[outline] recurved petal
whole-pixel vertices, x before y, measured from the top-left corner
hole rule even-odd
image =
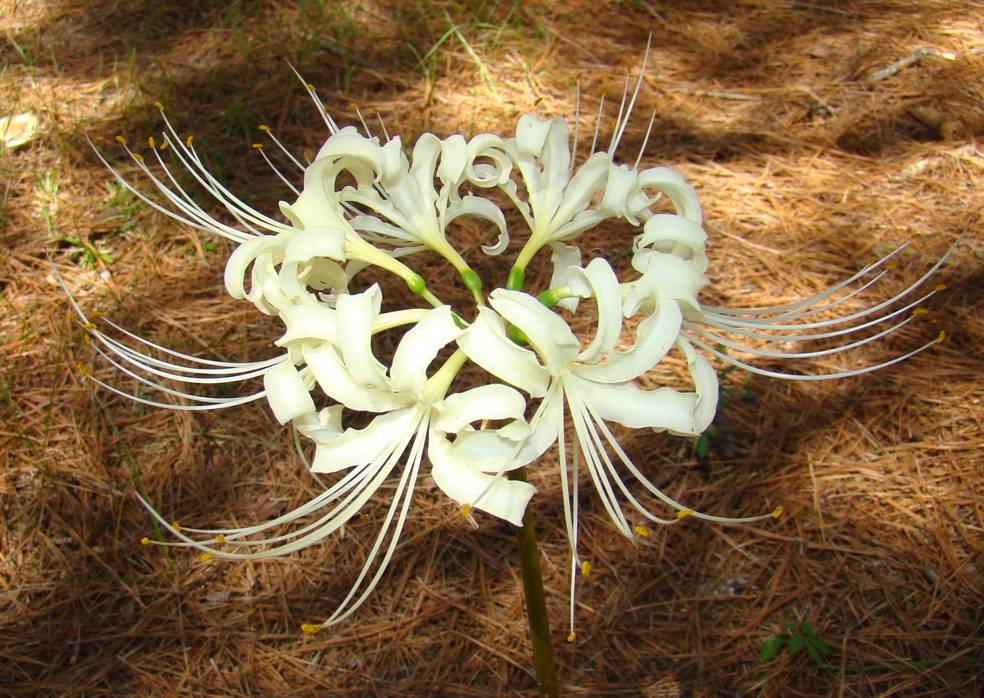
[[[373,325],[380,309],[382,297],[378,285],[374,284],[363,293],[339,296],[336,307],[338,326],[345,329],[339,335],[338,344],[347,367],[352,376],[364,386],[382,389],[389,389],[384,366],[372,354],[371,342]]]
[[[580,268],[581,264],[581,250],[576,246],[555,242],[551,246],[551,262],[553,269],[549,287],[553,289],[568,285],[569,272],[571,267]],[[580,299],[577,295],[559,301],[558,306],[572,312],[576,312]]]
[[[224,272],[224,280],[227,291],[234,299],[244,299],[247,295],[244,284],[246,271],[259,255],[272,252],[278,252],[286,246],[290,234],[281,234],[274,237],[256,237],[241,244],[229,257]]]
[[[698,432],[703,432],[714,419],[719,399],[719,383],[717,374],[704,356],[695,350],[689,342],[681,337],[677,341],[677,345],[686,357],[690,374],[694,381],[697,398],[694,414],[695,427]]]
[[[322,409],[318,412],[312,412],[301,415],[293,420],[293,425],[303,435],[315,441],[326,441],[336,438],[342,434],[341,418],[343,405],[334,405]]]
[[[328,473],[359,465],[364,465],[388,450],[392,450],[400,437],[415,426],[415,420],[419,418],[415,409],[407,408],[376,416],[365,429],[346,429],[340,436],[318,443],[311,470],[316,473]]]
[[[315,410],[315,406],[303,379],[291,361],[285,360],[267,371],[263,379],[266,396],[276,418],[280,424],[285,424],[292,419]]]
[[[429,311],[402,338],[395,353],[390,371],[393,390],[422,398],[427,379],[426,370],[441,349],[459,336],[462,332],[455,323],[449,306],[440,306]]]
[[[303,347],[303,356],[323,391],[331,398],[351,409],[359,411],[384,412],[403,407],[413,402],[411,397],[394,393],[388,389],[378,389],[365,386],[352,375],[332,345],[326,343],[316,350],[307,347]]]
[[[690,260],[698,272],[704,272],[708,266],[705,251],[706,233],[701,226],[689,219],[679,215],[667,214],[655,214],[646,221],[643,234],[636,237],[633,247],[635,252],[648,247],[656,251],[674,254]]]
[[[683,178],[680,174],[670,168],[662,167],[655,167],[644,170],[639,173],[638,182],[639,189],[654,189],[666,195],[671,201],[679,214],[686,217],[700,225],[702,221],[702,211],[695,191]]]
[[[623,303],[623,310],[628,317],[634,314],[640,307],[647,308],[649,300],[657,298],[671,298],[683,304],[685,315],[700,317],[700,305],[697,297],[700,290],[707,282],[706,277],[695,269],[691,264],[676,256],[646,249],[641,249],[633,255],[632,266],[644,276],[636,281]]]
[[[538,361],[535,354],[529,350],[518,346],[506,336],[503,322],[499,315],[487,307],[480,307],[478,318],[458,337],[458,345],[471,360],[496,377],[528,393],[534,397],[542,397],[545,393],[550,377],[548,372]]]
[[[495,478],[482,472],[470,462],[454,451],[445,436],[439,433],[432,433],[429,438],[428,456],[432,466],[431,474],[438,487],[450,498],[461,505],[469,504],[520,527],[525,509],[536,490],[530,483],[512,481],[504,477]],[[490,484],[492,488],[479,499],[475,501]]]
[[[521,419],[525,411],[526,403],[523,397],[517,390],[503,384],[488,384],[450,395],[436,407],[438,413],[432,423],[434,429],[447,433],[456,433],[466,426],[476,421],[485,420]]]
[[[497,473],[501,470],[509,471],[527,464],[537,459],[556,441],[558,424],[548,420],[542,420],[532,431],[525,423],[518,420],[497,430],[475,430],[465,429],[459,432],[452,446],[458,455],[472,463],[480,470],[487,473]]]
[[[523,292],[507,290],[499,288],[490,294],[490,304],[505,320],[521,330],[535,349],[550,372],[556,374],[566,369],[567,364],[576,357],[579,346],[578,339],[572,332],[566,322],[557,314],[544,306],[532,296]]]
[[[468,161],[468,145],[461,134],[454,134],[441,142],[441,159],[437,171],[437,177],[444,185],[455,187],[462,181]]]
[[[577,375],[592,381],[607,383],[620,383],[632,380],[649,370],[661,360],[673,345],[679,335],[682,322],[682,315],[678,303],[671,299],[657,299],[655,311],[639,324],[636,334],[636,344],[626,352],[613,352],[606,363],[582,366],[576,366],[573,370]]]
[[[700,433],[695,420],[696,394],[679,392],[666,387],[651,391],[641,390],[631,383],[606,384],[593,382],[575,375],[568,379],[576,395],[591,407],[599,417],[607,421],[613,421],[631,428],[650,427],[657,431],[668,431],[675,434],[694,435]]]
[[[279,346],[287,346],[294,342],[309,341],[320,343],[326,341],[333,344],[337,342],[336,310],[324,305],[305,305],[290,306],[280,311],[280,316],[286,327],[286,333],[274,343]]]
[[[284,253],[284,263],[305,262],[314,258],[329,258],[341,261],[345,260],[344,248],[345,240],[345,233],[340,227],[326,226],[310,226],[296,233],[287,244]]]
[[[475,216],[491,222],[498,228],[499,234],[497,241],[494,245],[482,245],[482,251],[490,255],[498,255],[506,249],[509,241],[505,218],[500,208],[489,200],[469,194],[451,204],[448,208],[446,216],[446,224],[463,215]]]
[[[593,297],[597,301],[598,319],[596,336],[590,345],[576,356],[579,361],[588,364],[595,363],[613,350],[620,336],[622,321],[622,298],[618,280],[609,263],[604,258],[595,258],[584,268],[573,268],[569,270],[568,285],[573,292],[583,297]]]

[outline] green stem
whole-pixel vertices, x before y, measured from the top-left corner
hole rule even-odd
[[[527,615],[533,654],[533,661],[539,695],[543,698],[558,698],[558,686],[552,650],[548,617],[546,608],[532,508],[527,506],[523,518],[523,525],[517,532],[517,540],[527,611]],[[510,473],[510,479],[523,482],[527,481],[524,468],[518,468]]]

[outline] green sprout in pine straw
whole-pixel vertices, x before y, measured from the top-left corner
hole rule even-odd
[[[797,628],[788,620],[783,621],[784,632],[773,635],[763,642],[759,654],[759,661],[764,664],[771,661],[785,648],[791,657],[803,651],[817,667],[824,667],[826,658],[833,652],[828,644],[814,633],[811,621],[803,620]]]

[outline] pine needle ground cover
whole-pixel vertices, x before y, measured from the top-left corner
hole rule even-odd
[[[972,2],[672,3],[545,3],[102,3],[0,3],[2,116],[36,116],[34,137],[0,152],[0,230],[5,252],[0,273],[0,456],[0,692],[13,695],[534,695],[522,601],[510,525],[485,517],[475,530],[425,477],[390,569],[367,604],[345,625],[305,638],[299,626],[332,610],[361,568],[387,502],[376,501],[342,534],[288,558],[267,562],[202,561],[192,552],[139,545],[158,533],[133,492],[192,525],[246,525],[291,509],[321,490],[264,404],[196,416],[146,408],[97,390],[83,376],[120,380],[92,354],[51,269],[52,262],[83,306],[167,347],[235,362],[265,356],[281,328],[223,295],[222,268],[232,246],[176,225],[116,185],[85,140],[86,135],[136,182],[139,173],[114,146],[120,133],[136,144],[161,131],[157,100],[207,151],[210,169],[255,206],[272,212],[287,193],[256,151],[266,123],[293,149],[310,158],[328,134],[287,62],[304,74],[340,122],[379,124],[409,140],[422,133],[508,132],[522,113],[574,116],[575,82],[581,81],[583,121],[592,129],[602,93],[616,104],[652,33],[652,47],[636,117],[621,136],[626,152],[637,152],[655,115],[643,162],[674,167],[695,187],[704,206],[714,305],[765,306],[809,296],[912,239],[882,283],[898,291],[916,279],[967,231],[936,280],[948,287],[926,304],[929,314],[886,341],[859,348],[839,364],[820,358],[805,366],[819,372],[881,363],[945,331],[947,340],[906,363],[842,381],[791,385],[718,367],[723,397],[713,429],[700,442],[631,431],[622,444],[662,488],[712,511],[755,516],[767,501],[783,504],[786,514],[768,524],[724,527],[689,520],[634,544],[617,535],[596,497],[581,502],[581,538],[593,572],[578,590],[578,639],[566,644],[555,622],[559,676],[566,695],[977,695],[981,688],[984,496],[981,468],[981,225],[984,113],[984,15]],[[549,615],[566,615],[568,550],[556,470],[548,460],[532,472]],[[618,267],[628,231],[615,225],[592,232],[594,249]],[[438,262],[424,274],[442,297],[462,292]],[[491,243],[489,229],[464,225],[455,232],[459,248]],[[545,260],[535,260],[527,273],[550,277]]]

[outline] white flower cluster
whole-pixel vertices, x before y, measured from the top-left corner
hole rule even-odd
[[[359,580],[324,626],[343,619],[359,606],[380,579],[399,538],[425,455],[435,484],[469,516],[474,508],[518,525],[536,489],[510,472],[536,461],[555,443],[572,557],[572,578],[590,568],[578,558],[578,478],[586,470],[613,523],[627,537],[648,536],[644,523],[672,524],[688,516],[723,522],[758,520],[717,517],[695,511],[661,491],[619,445],[609,424],[686,435],[700,435],[714,418],[718,397],[717,374],[695,345],[752,371],[796,379],[835,377],[864,371],[816,375],[780,374],[732,359],[720,345],[767,357],[785,355],[735,343],[719,333],[775,340],[813,340],[849,334],[901,315],[933,292],[898,309],[894,306],[940,266],[895,297],[834,321],[808,318],[849,298],[833,295],[859,280],[875,283],[888,256],[831,289],[804,301],[763,309],[706,308],[698,301],[707,264],[701,209],[694,191],[674,170],[617,164],[615,153],[635,100],[622,109],[608,151],[596,151],[597,129],[587,157],[577,164],[577,129],[572,142],[564,118],[520,117],[514,137],[421,135],[408,158],[400,137],[381,139],[336,125],[309,88],[331,134],[310,164],[302,165],[265,129],[304,175],[298,188],[263,156],[296,194],[292,204],[281,203],[282,221],[262,214],[238,199],[208,171],[190,139],[181,139],[167,119],[162,143],[149,142],[156,169],[119,139],[170,205],[162,205],[119,179],[145,202],[195,228],[224,236],[239,244],[227,263],[224,282],[230,295],[282,320],[281,355],[254,363],[219,362],[170,351],[124,331],[130,343],[97,329],[75,305],[99,352],[127,375],[185,401],[180,405],[129,395],[140,402],[177,409],[210,410],[266,398],[277,420],[315,444],[312,472],[337,474],[335,483],[302,507],[260,525],[231,529],[182,529],[155,515],[183,544],[226,559],[253,559],[280,555],[308,546],[345,526],[391,475],[399,478],[391,504]],[[497,189],[515,206],[530,231],[505,283],[486,296],[482,281],[447,236],[448,226],[460,216],[478,217],[495,227],[499,240],[481,249],[488,255],[502,254],[510,241],[505,215],[488,192]],[[584,259],[575,242],[581,234],[607,219],[620,219],[636,231],[623,242],[631,251],[631,278],[619,279],[607,258]],[[478,307],[468,312],[439,301],[410,265],[414,254],[432,250],[454,266]],[[374,269],[397,274],[421,301],[416,307],[384,312],[378,284],[352,293],[353,278]],[[635,382],[675,349],[685,358],[694,390],[642,389]],[[160,154],[167,149],[237,221],[232,226],[208,214],[178,183]],[[264,390],[241,397],[207,397],[166,386],[158,378],[192,384],[232,383],[261,377]],[[550,251],[554,276],[537,295],[523,290],[525,266],[541,249]],[[596,332],[583,342],[565,318],[577,313],[582,300],[593,299]],[[390,330],[403,333],[388,367],[373,354],[373,336]],[[466,362],[477,364],[490,376],[487,384],[452,390]],[[799,358],[826,355],[871,341],[909,322],[908,315],[887,330],[831,349],[787,355]],[[346,410],[375,415],[363,429],[345,425]],[[634,344],[620,349],[627,319],[634,328]],[[263,537],[268,530],[303,521],[289,532]],[[844,329],[826,328],[867,316],[864,322]],[[661,501],[669,514],[654,511],[648,501]]]

